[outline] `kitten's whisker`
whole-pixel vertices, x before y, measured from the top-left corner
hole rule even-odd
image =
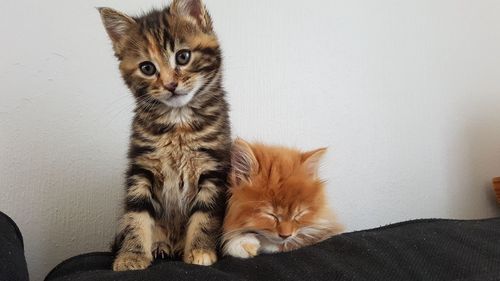
[[[116,109],[117,111],[117,113],[112,116],[112,117],[106,125],[107,126],[108,126],[121,114],[126,110],[130,110],[133,111],[134,104],[130,104],[128,103],[123,106]],[[143,101],[148,99],[150,98],[147,94],[146,96],[138,98],[135,103],[136,104],[135,106],[137,109],[137,105],[143,103]],[[124,98],[123,96],[116,101],[121,100],[125,99]],[[115,110],[111,111],[109,112],[111,113]]]
[[[131,106],[133,105],[127,105],[124,107],[111,117],[107,123],[106,126],[109,126],[112,122],[116,120],[116,118],[126,111],[128,109],[131,113],[133,110]]]

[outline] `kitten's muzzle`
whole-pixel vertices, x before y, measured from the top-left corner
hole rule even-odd
[[[175,92],[170,91],[166,91],[163,96],[163,99],[166,100],[172,99],[178,97],[184,96],[188,94],[188,93],[183,92],[179,91],[173,91]]]
[[[175,95],[175,90],[177,89],[178,85],[178,83],[176,82],[169,82],[164,85],[165,89],[167,90]]]
[[[178,96],[183,96],[188,94],[183,92],[185,91],[176,91],[178,87],[178,82],[169,82],[164,85],[164,88],[169,92],[170,96],[169,98],[175,97]]]

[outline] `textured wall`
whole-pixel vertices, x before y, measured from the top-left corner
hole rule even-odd
[[[329,179],[330,197],[341,218],[350,230],[376,226],[405,219],[427,217],[474,218],[498,215],[489,186],[489,180],[500,172],[500,2],[495,0],[343,1],[324,0],[292,1],[288,0],[224,1],[207,0],[225,49],[226,86],[229,92],[235,133],[243,137],[307,148],[331,146],[322,174]],[[163,1],[68,1],[2,0],[0,4],[0,31],[2,43],[0,49],[0,210],[7,212],[17,221],[25,236],[27,257],[33,280],[38,281],[61,260],[86,251],[105,250],[113,235],[116,219],[119,215],[132,100],[120,79],[111,48],[94,6],[110,6],[129,12],[144,10]]]

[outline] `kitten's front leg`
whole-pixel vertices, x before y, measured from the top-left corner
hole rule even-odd
[[[152,229],[154,222],[150,215],[146,212],[136,213],[138,212],[132,212],[124,215],[120,227],[121,229],[116,239],[117,247],[119,248],[115,259],[113,263],[113,270],[118,271],[139,270],[146,269],[151,263],[153,259],[151,251],[152,243]]]
[[[184,262],[191,264],[210,266],[217,261],[217,254],[216,250],[217,244],[217,238],[220,227],[220,219],[207,212],[198,211],[191,216],[189,221],[183,258]]]
[[[116,237],[113,251],[117,254],[113,264],[113,271],[141,270],[147,268],[151,263],[153,259],[152,253],[153,233],[153,229],[155,225],[154,217],[156,210],[155,206],[156,202],[152,198],[151,190],[153,174],[144,168],[132,165],[128,173],[129,177],[127,181],[127,195],[125,199],[125,213],[120,222],[120,228]]]
[[[208,172],[201,175],[198,184],[199,191],[193,202],[190,219],[188,225],[186,237],[186,241],[183,260],[187,263],[202,265],[211,265],[217,261],[217,253],[218,237],[220,236],[225,202],[225,187],[224,180],[222,180],[217,172]]]
[[[251,233],[244,234],[238,235],[230,239],[226,240],[223,249],[224,255],[229,255],[234,257],[243,258],[250,258],[258,255],[261,245],[259,240],[256,235]]]

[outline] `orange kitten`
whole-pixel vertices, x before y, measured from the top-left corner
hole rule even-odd
[[[336,221],[327,204],[324,189],[324,181],[318,178],[318,169],[321,157],[326,152],[325,148],[304,153],[288,148],[258,144],[250,144],[238,138],[233,145],[231,162],[232,168],[230,175],[230,196],[223,228],[223,254],[243,258],[253,257],[260,253],[269,253],[293,250],[322,241],[342,231],[342,227]]]

